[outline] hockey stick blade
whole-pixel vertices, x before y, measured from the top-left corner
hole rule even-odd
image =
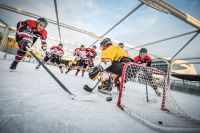
[[[88,85],[84,85],[83,89],[87,91],[88,92],[92,92],[99,83],[100,81],[99,79],[98,81],[93,88],[89,87]]]
[[[84,87],[83,87],[85,91],[90,92],[92,92],[93,89],[88,86],[89,85],[84,85]]]

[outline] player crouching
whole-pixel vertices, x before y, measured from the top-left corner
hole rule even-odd
[[[44,57],[43,62],[45,62],[45,63],[49,61],[49,59],[51,63],[56,63],[60,69],[61,73],[63,73],[62,66],[60,63],[61,59],[64,54],[64,52],[62,48],[63,48],[63,44],[61,43],[57,46],[52,46],[50,49],[50,51],[46,52],[46,56]],[[36,69],[40,69],[39,68],[41,64],[38,64],[36,67]]]
[[[101,61],[98,66],[95,66],[92,71],[93,72],[89,72],[89,78],[93,80],[95,80],[101,73],[103,78],[101,80],[101,86],[97,87],[101,90],[110,91],[112,90],[112,83],[109,74],[113,74],[118,76],[115,77],[120,77],[122,74],[122,70],[125,63],[129,62],[133,62],[133,60],[132,60],[127,52],[119,46],[117,45],[113,45],[110,38],[105,38],[100,44],[101,49],[102,47]],[[105,71],[108,73],[103,73],[101,72]],[[89,91],[91,91],[90,89]]]

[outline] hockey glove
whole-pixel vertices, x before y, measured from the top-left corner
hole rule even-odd
[[[32,44],[30,43],[25,44],[27,43],[25,43],[20,45],[20,49],[24,50],[25,51],[26,51],[30,48]]]
[[[93,80],[97,78],[95,77],[97,77],[99,73],[103,71],[103,68],[100,66],[95,66],[92,71],[93,72],[89,72],[89,78]]]
[[[44,43],[41,47],[43,51],[46,51],[47,49],[47,45],[45,44]]]
[[[21,39],[18,43],[21,50],[22,48],[25,52],[27,50],[26,47],[30,48],[32,46],[32,42],[31,38],[25,37],[23,37],[22,40]]]

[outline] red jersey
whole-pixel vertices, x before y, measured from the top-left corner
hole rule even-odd
[[[90,48],[86,48],[86,56],[91,59],[94,59],[97,55],[97,53],[95,49]]]
[[[63,56],[64,55],[64,51],[61,47],[60,49],[59,46],[52,46],[50,49],[54,51],[55,53],[56,54],[60,56]]]
[[[27,20],[25,21],[20,21],[17,25],[17,31],[19,31],[21,27],[22,28],[23,26],[27,26],[28,24],[28,26],[31,30],[33,33],[33,35],[29,34],[31,33],[23,32],[18,32],[16,33],[20,36],[18,37],[24,37],[35,38],[39,37],[41,38],[41,42],[42,44],[46,44],[47,32],[44,28],[42,31],[37,31],[37,26],[38,22],[33,20]]]
[[[150,56],[146,55],[143,60],[142,58],[141,60],[141,57],[139,55],[134,58],[134,62],[140,64],[147,63],[147,65],[145,65],[151,67],[152,58]]]
[[[75,49],[73,55],[74,53],[74,57],[75,55],[77,60],[83,59],[87,59],[86,54],[86,49],[82,50],[81,48],[77,48]]]

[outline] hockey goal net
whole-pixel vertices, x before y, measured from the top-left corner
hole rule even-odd
[[[161,125],[167,127],[185,127],[194,128],[199,127],[199,121],[194,119],[184,112],[177,103],[173,97],[171,92],[167,85],[167,77],[166,73],[160,70],[153,68],[133,63],[128,63],[124,65],[121,79],[118,99],[117,106],[124,111],[128,112],[136,118],[143,122],[152,123],[155,125]],[[162,94],[159,96],[154,92],[156,88]]]

